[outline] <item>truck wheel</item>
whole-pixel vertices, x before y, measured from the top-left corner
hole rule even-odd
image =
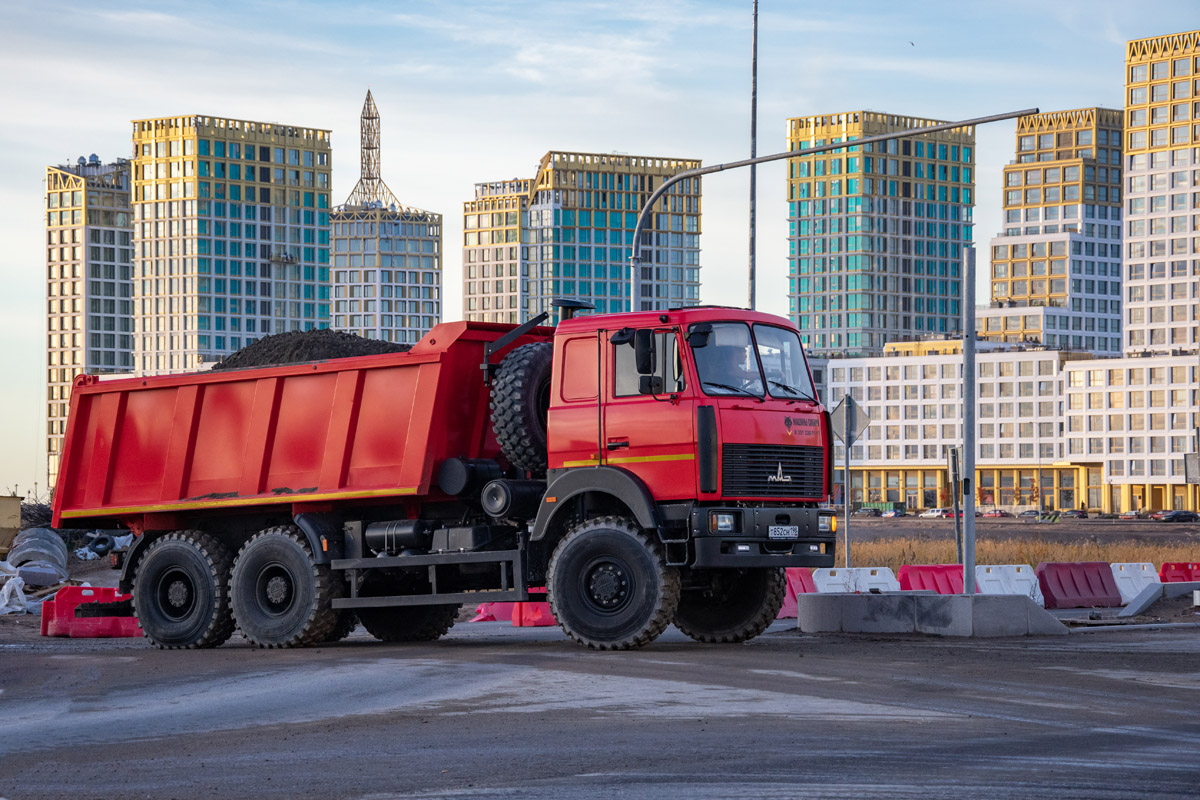
[[[453,625],[461,607],[457,604],[358,609],[358,615],[365,629],[378,640],[388,642],[406,642],[433,641],[446,634]]]
[[[514,349],[502,361],[497,371],[490,402],[493,429],[502,452],[515,467],[538,474],[543,473],[547,467],[547,415],[550,397],[552,347],[551,343],[530,343]]]
[[[712,643],[733,643],[746,641],[760,634],[776,619],[784,601],[786,586],[785,570],[777,568],[739,570],[729,569],[697,571],[697,577],[707,578],[707,585],[699,588],[684,590],[673,622],[685,634],[698,641]]]
[[[337,620],[333,628],[323,641],[323,643],[336,643],[348,637],[357,627],[358,621],[356,614],[352,611],[348,609],[342,609],[337,612]]]
[[[268,648],[305,646],[325,642],[338,621],[338,615],[331,605],[333,599],[340,594],[341,582],[334,579],[329,566],[314,564],[307,544],[295,526],[282,526],[267,529],[253,536],[241,549],[233,566],[230,581],[233,614],[242,633],[255,645]]]
[[[213,536],[195,530],[170,533],[151,544],[138,565],[133,585],[132,599],[135,615],[146,638],[160,649],[184,649],[216,647],[228,639],[235,629],[227,586],[232,558],[227,547]]]
[[[462,605],[456,604],[362,608],[357,609],[358,618],[368,632],[378,640],[389,642],[433,641],[444,635],[454,624]],[[422,588],[428,592],[426,579],[410,570],[394,570],[368,577],[358,595],[366,597],[421,593]]]
[[[672,620],[679,601],[680,585],[678,570],[665,565],[660,546],[641,531],[633,520],[619,517],[602,517],[585,521],[570,530],[556,548],[549,563],[547,586],[549,601],[556,620],[569,637],[592,649],[623,650],[641,647],[656,639]]]

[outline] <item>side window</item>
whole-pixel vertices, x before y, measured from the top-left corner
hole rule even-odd
[[[655,334],[656,356],[655,372],[652,376],[661,380],[662,389],[659,394],[668,394],[683,391],[686,386],[681,355],[676,334],[669,331],[660,331]],[[631,343],[614,345],[614,397],[638,396],[641,376],[636,369],[634,348]]]
[[[563,350],[563,368],[561,374],[561,399],[566,402],[596,400],[597,374],[597,354],[596,337],[587,338],[574,338],[565,342]]]

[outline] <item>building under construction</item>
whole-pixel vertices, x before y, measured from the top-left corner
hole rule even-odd
[[[345,203],[336,208],[331,218],[334,253],[333,288],[333,327],[373,339],[412,344],[441,320],[442,215],[400,204],[380,176],[380,116],[369,90],[361,114],[361,177]]]

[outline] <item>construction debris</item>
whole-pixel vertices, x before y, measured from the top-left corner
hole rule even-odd
[[[267,336],[231,354],[214,366],[212,370],[229,370],[297,363],[348,357],[403,352],[410,350],[410,345],[369,339],[345,332],[328,329],[316,329],[308,331],[293,331]]]

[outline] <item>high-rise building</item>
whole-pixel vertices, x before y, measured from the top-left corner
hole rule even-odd
[[[1125,68],[1125,294],[1125,348],[1129,354],[1200,348],[1200,295],[1197,291],[1197,279],[1200,275],[1200,53],[1200,30],[1128,41]]]
[[[333,326],[365,337],[412,344],[441,320],[442,264],[442,215],[400,204],[380,176],[380,117],[372,96],[368,90],[361,116],[361,177],[347,201],[332,213],[334,257],[334,293]]]
[[[974,128],[929,133],[877,144],[851,145],[846,150],[789,159],[788,193],[790,230],[789,309],[809,350],[817,355],[881,355],[885,342],[910,340],[931,334],[952,334],[961,328],[960,269],[963,245],[970,242],[974,196]],[[865,111],[858,111],[788,119],[789,149],[794,150],[940,124],[935,120]]]
[[[536,177],[477,184],[474,199],[464,203],[463,281],[465,317],[472,320],[520,322],[544,311],[558,317],[551,304],[554,299],[580,299],[594,304],[598,312],[616,312],[630,309],[630,256],[637,215],[649,196],[666,178],[700,166],[699,160],[551,151],[542,158]],[[672,186],[659,202],[643,234],[640,273],[640,305],[644,310],[698,304],[701,179],[687,178]]]
[[[198,115],[133,121],[132,200],[134,216],[134,366],[142,374],[191,370],[218,359],[269,333],[329,327],[331,134],[326,130]]]
[[[88,159],[80,157],[77,164],[46,167],[47,329],[47,484],[53,486],[57,475],[72,383],[76,375],[132,371],[132,263],[133,259],[128,162],[122,159],[106,165],[94,154]]]
[[[1004,167],[1004,231],[990,242],[991,308],[978,312],[980,337],[995,341],[1039,344],[1105,354],[1121,351],[1121,148],[1122,112],[1110,109],[1088,108],[1023,116],[1016,122],[1016,159]]]

